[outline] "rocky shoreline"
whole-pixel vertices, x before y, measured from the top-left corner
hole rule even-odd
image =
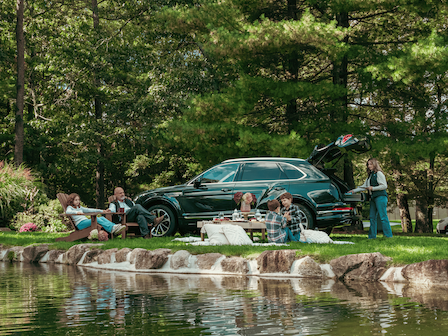
[[[73,246],[68,250],[49,250],[47,244],[23,247],[19,246],[6,248],[0,245],[0,261],[8,262],[49,263],[73,265],[113,271],[119,271],[145,273],[163,273],[252,276],[283,278],[313,278],[338,280],[344,282],[360,281],[367,282],[379,282],[395,284],[412,284],[428,286],[448,286],[448,260],[430,260],[401,267],[387,267],[387,262],[392,259],[379,253],[368,253],[343,256],[332,260],[327,264],[318,264],[310,256],[300,257],[296,256],[298,250],[266,250],[255,259],[247,259],[239,257],[227,257],[219,253],[213,253],[194,255],[185,250],[181,250],[174,253],[169,249],[158,249],[153,251],[140,248],[132,249],[128,248],[103,250],[98,249],[98,244],[81,244]]]

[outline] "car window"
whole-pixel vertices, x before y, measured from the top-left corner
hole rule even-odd
[[[239,166],[238,162],[233,164],[229,164],[216,166],[205,172],[202,176],[201,183],[219,183],[232,182],[235,176]]]
[[[305,175],[295,167],[292,165],[284,163],[280,163],[280,164],[288,179],[299,179],[303,177]]]
[[[240,181],[252,181],[271,180],[286,179],[286,176],[281,170],[275,162],[249,162],[244,165],[244,169]]]

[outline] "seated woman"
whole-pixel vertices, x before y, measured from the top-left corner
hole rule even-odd
[[[84,207],[80,206],[81,201],[79,195],[75,193],[73,193],[68,196],[67,201],[67,205],[66,214],[77,214],[72,217],[75,224],[78,229],[81,230],[91,226],[91,219],[88,219],[86,216],[82,215],[86,213],[99,212],[107,213],[111,210],[104,210],[89,208]],[[126,227],[125,225],[117,224],[117,225],[103,217],[98,217],[97,220],[98,224],[102,226],[107,232],[115,235],[119,235]]]

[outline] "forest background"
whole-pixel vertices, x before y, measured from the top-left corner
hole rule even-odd
[[[316,144],[329,144],[342,134],[368,135],[374,148],[364,156],[347,155],[337,166],[341,175],[352,187],[365,179],[365,160],[372,155],[379,159],[389,179],[389,193],[401,210],[403,232],[412,231],[408,202],[416,202],[416,232],[432,232],[432,210],[434,206],[447,207],[447,84],[448,58],[447,1],[433,0],[199,0],[195,1],[145,0],[5,0],[0,3],[0,155],[3,165],[13,164],[28,167],[41,183],[40,188],[51,199],[59,192],[78,192],[85,204],[102,208],[115,186],[122,186],[131,196],[145,189],[182,183],[203,170],[228,158],[252,156],[279,156],[307,158]]]

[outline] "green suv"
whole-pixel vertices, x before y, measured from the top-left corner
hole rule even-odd
[[[152,232],[154,236],[172,235],[178,230],[182,233],[196,230],[196,221],[212,219],[222,213],[229,218],[237,207],[233,197],[238,192],[254,194],[257,201],[252,207],[254,211],[267,212],[267,202],[286,192],[293,194],[294,202],[300,208],[304,226],[310,229],[319,229],[329,232],[336,226],[349,225],[360,219],[356,207],[357,203],[363,201],[363,194],[344,195],[349,189],[347,185],[335,175],[333,169],[322,169],[323,163],[340,159],[346,151],[365,152],[371,148],[367,139],[360,139],[350,135],[340,136],[335,142],[325,146],[316,146],[308,159],[269,157],[231,159],[214,166],[182,185],[160,188],[143,192],[136,197],[135,202],[154,212],[158,216],[165,215],[164,219]]]

